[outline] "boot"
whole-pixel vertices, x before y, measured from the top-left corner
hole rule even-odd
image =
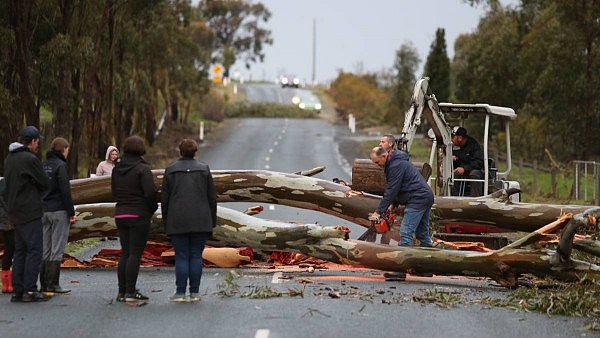
[[[51,292],[58,294],[63,294],[68,293],[72,290],[63,289],[60,285],[59,281],[60,277],[60,267],[61,261],[50,261],[48,266],[51,272],[49,279],[46,281],[49,283],[48,288]]]
[[[10,270],[3,270],[2,273],[2,293],[11,293],[13,292],[12,281],[12,271]]]
[[[48,261],[42,261],[42,263],[40,269],[39,279],[40,283],[40,291],[42,292],[46,292],[47,290],[47,278],[46,273],[47,269]]]

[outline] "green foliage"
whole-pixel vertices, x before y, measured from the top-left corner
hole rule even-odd
[[[405,119],[398,117],[403,117],[406,110],[410,104],[413,88],[416,81],[416,74],[420,61],[418,53],[412,43],[404,43],[396,53],[394,65],[395,76],[393,78],[392,82],[389,108],[385,117],[385,121],[397,127],[401,128]]]
[[[450,97],[450,62],[447,55],[445,37],[445,30],[442,28],[438,28],[436,32],[436,36],[434,41],[431,45],[431,49],[426,61],[424,69],[424,76],[430,77],[430,87],[437,98],[438,102],[448,102]]]
[[[225,116],[229,118],[252,117],[276,117],[299,118],[313,118],[317,117],[317,112],[312,110],[304,110],[292,105],[277,104],[269,103],[259,103],[235,102],[234,103],[227,105],[225,109]]]
[[[214,34],[213,60],[223,63],[227,75],[229,68],[237,59],[242,58],[249,69],[251,63],[264,61],[264,56],[263,46],[272,44],[271,31],[260,25],[269,21],[271,15],[270,11],[260,2],[251,2],[246,0],[238,1],[225,1],[201,0],[198,6],[201,15]]]
[[[236,271],[232,270],[227,272],[222,283],[217,284],[218,290],[216,294],[222,297],[231,297],[238,296],[242,298],[257,299],[264,299],[287,296],[292,297],[304,297],[304,286],[300,289],[291,288],[286,291],[281,291],[273,288],[267,285],[257,286],[248,286],[249,290],[241,293],[239,284],[237,283],[237,279],[242,276]]]
[[[600,280],[596,279],[594,280],[585,280],[579,283],[575,284],[562,285],[555,289],[545,290],[536,287],[530,288],[526,288],[522,287],[510,293],[507,297],[501,298],[484,298],[481,302],[485,304],[496,306],[512,308],[517,310],[543,312],[549,316],[554,315],[577,316],[600,318],[600,284]]]

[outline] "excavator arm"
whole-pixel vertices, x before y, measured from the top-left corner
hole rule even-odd
[[[421,125],[423,116],[432,128],[437,157],[436,162],[437,171],[436,182],[438,187],[442,189],[442,195],[450,195],[450,184],[453,170],[452,165],[452,131],[439,107],[435,96],[431,91],[428,84],[430,78],[424,77],[416,82],[414,89],[410,107],[406,113],[403,128],[398,141],[398,148],[410,153],[410,148],[418,128]],[[435,165],[430,163],[432,167]]]

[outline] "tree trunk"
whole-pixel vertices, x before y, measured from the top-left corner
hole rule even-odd
[[[586,262],[561,258],[557,252],[548,250],[528,250],[516,248],[507,248],[485,253],[477,252],[391,246],[346,239],[347,231],[338,227],[324,227],[312,224],[293,224],[259,219],[231,209],[218,207],[218,225],[213,232],[213,240],[222,245],[249,246],[258,250],[299,252],[306,255],[336,263],[363,266],[380,270],[416,273],[433,273],[439,275],[456,275],[489,277],[506,287],[517,287],[518,277],[525,273],[543,277],[549,276],[559,280],[568,281],[578,280],[577,274],[600,274],[600,267]],[[82,239],[87,237],[113,235],[116,231],[113,215],[114,211],[114,203],[76,206],[77,222],[71,227],[70,240]],[[152,219],[150,233],[153,238],[164,237],[160,208]]]
[[[346,186],[317,178],[260,170],[213,170],[212,174],[216,186],[218,202],[258,202],[284,205],[323,212],[369,228],[371,223],[367,218],[369,213],[375,210],[379,203],[381,197],[354,191]],[[502,190],[489,195],[480,197],[436,197],[433,209],[438,221],[443,223],[454,222],[466,222],[490,225],[511,230],[531,232],[555,220],[562,214],[567,212],[578,214],[588,210],[591,206],[538,204],[530,203],[511,203],[508,199],[510,192]],[[110,186],[110,177],[98,177],[71,181],[72,195],[75,204],[113,202]],[[163,170],[154,170],[155,185],[160,193]],[[402,212],[402,208],[397,209]]]

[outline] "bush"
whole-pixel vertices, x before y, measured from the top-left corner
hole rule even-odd
[[[205,96],[200,106],[201,111],[204,119],[211,120],[219,122],[223,121],[225,117],[225,109],[226,103],[224,98],[220,95],[213,91]]]
[[[295,106],[271,103],[256,103],[238,102],[230,104],[226,107],[225,114],[226,118],[255,117],[277,117],[300,118],[313,118],[317,116],[317,112],[315,111],[301,109]]]

